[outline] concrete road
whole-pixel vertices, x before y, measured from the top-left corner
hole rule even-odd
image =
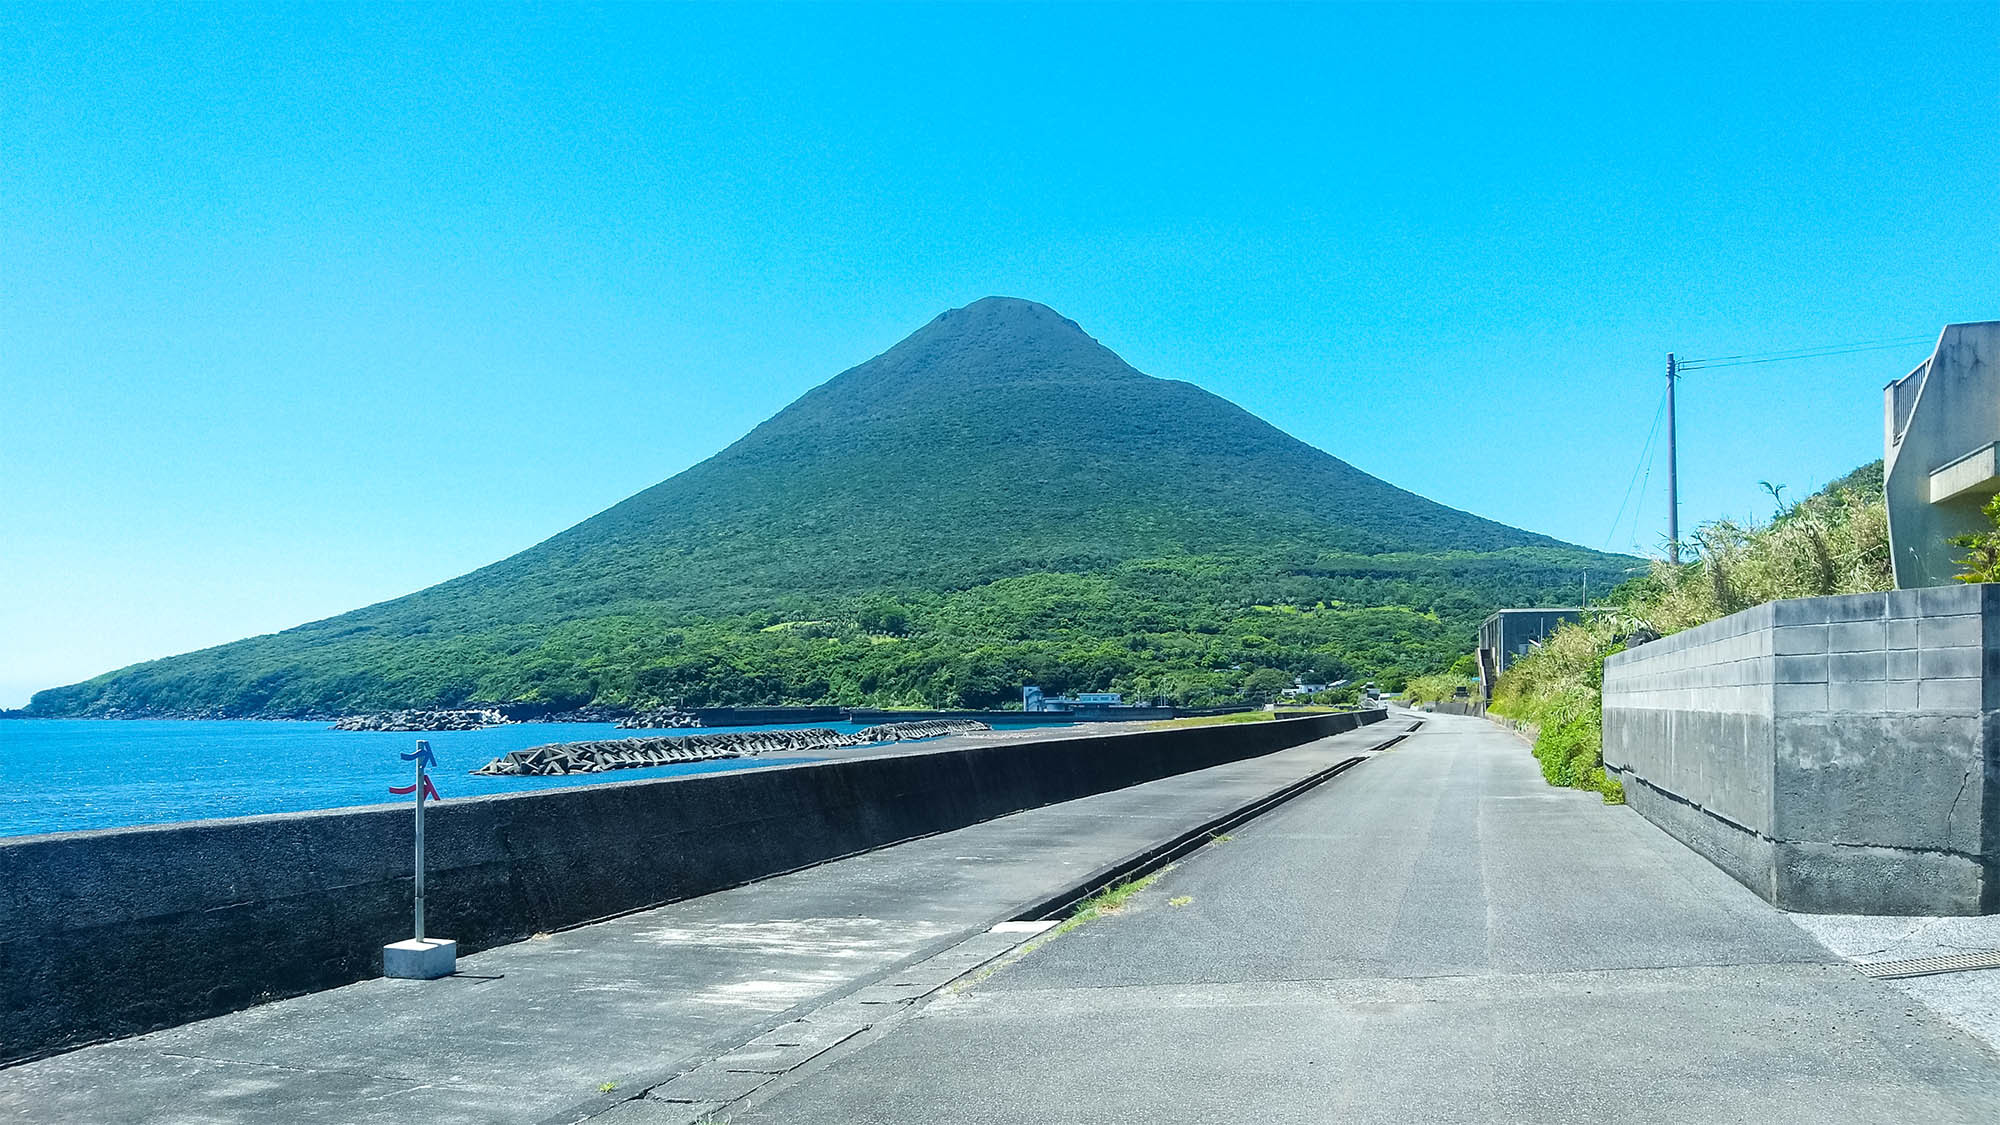
[[[732,1123],[1294,1122],[1750,1122],[1767,1124],[2000,1122],[2000,1057],[1893,989],[1859,975],[1775,910],[1628,810],[1544,786],[1522,741],[1480,720],[1437,716],[1402,745],[1193,854],[1123,909],[1032,947],[985,979],[947,991],[869,1043],[849,1044],[721,1112]],[[686,1120],[667,1104],[640,1120]]]
[[[110,1124],[132,1122],[537,1122],[589,1101],[605,1083],[634,1094],[812,1012],[824,1013],[855,995],[844,1035],[864,1028],[919,993],[911,988],[883,1000],[868,989],[895,991],[920,961],[943,982],[1024,938],[986,936],[987,928],[1090,874],[1392,738],[1408,721],[1391,721],[1294,749],[1003,818],[724,892],[463,958],[459,977],[433,982],[374,980],[0,1071],[0,1121]]]

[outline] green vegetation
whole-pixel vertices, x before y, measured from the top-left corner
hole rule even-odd
[[[1173,867],[1170,865],[1148,875],[1121,883],[1106,889],[1086,900],[1067,918],[1050,932],[1050,936],[1059,935],[1100,917],[1121,911],[1134,896],[1154,883]]]
[[[35,696],[35,714],[204,714],[279,717],[494,702],[548,707],[813,703],[986,707],[1014,703],[1024,682],[1055,692],[1106,690],[1193,706],[1273,699],[1295,680],[1372,679],[1393,692],[1411,677],[1448,670],[1491,608],[1569,599],[1585,571],[1601,584],[1631,563],[1449,509],[1372,477],[1195,386],[1141,375],[1053,311],[1022,301],[989,300],[946,314],[884,354],[819,386],[716,456],[514,557],[406,597],[286,631],[128,668]]]
[[[1264,722],[1275,720],[1275,713],[1259,710],[1216,715],[1194,716],[1150,722],[1146,724],[1146,729],[1175,729],[1179,728]]]
[[[1892,589],[1880,462],[1856,470],[1799,503],[1784,506],[1779,488],[1767,486],[1779,508],[1767,524],[1716,521],[1699,527],[1692,542],[1695,558],[1678,566],[1656,561],[1649,573],[1617,587],[1600,613],[1557,629],[1540,648],[1511,664],[1496,686],[1489,710],[1539,727],[1533,750],[1549,784],[1601,792],[1609,803],[1622,801],[1622,786],[1603,769],[1601,689],[1605,662],[1638,629],[1666,635],[1775,599]]]
[[[1952,537],[1949,541],[1952,545],[1967,549],[1967,556],[1957,562],[1962,572],[1956,576],[1958,581],[1970,583],[2000,582],[2000,495],[1996,495],[1983,506],[1982,511],[1992,525],[1990,529]]]
[[[1414,677],[1406,681],[1403,691],[1405,702],[1412,706],[1450,700],[1462,697],[1477,698],[1481,688],[1476,678],[1456,671],[1440,673]]]

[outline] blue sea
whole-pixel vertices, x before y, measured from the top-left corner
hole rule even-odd
[[[483,730],[414,733],[333,731],[323,722],[123,720],[0,720],[0,837],[366,805],[409,800],[387,793],[389,785],[409,785],[413,767],[397,755],[413,750],[417,738],[428,739],[437,758],[432,780],[444,799],[760,767],[803,760],[799,757],[730,759],[562,777],[475,777],[467,772],[509,751],[550,743],[654,734],[691,734],[699,730],[622,731],[606,723],[539,723],[506,725]],[[813,724],[852,731],[857,724]],[[734,726],[735,731],[775,728]]]

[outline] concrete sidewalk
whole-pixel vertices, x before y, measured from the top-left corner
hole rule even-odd
[[[844,1011],[843,1039],[1027,936],[988,933],[990,927],[1090,874],[1389,740],[1409,725],[1406,717],[1277,753],[1017,814],[728,891],[462,958],[459,977],[433,982],[376,980],[0,1070],[0,1117],[11,1122],[527,1122],[582,1117],[783,1027],[806,1027],[800,1016]],[[832,1043],[784,1040],[771,1055],[802,1059]]]
[[[720,1111],[730,1123],[1275,1122],[1741,1122],[1770,1125],[1882,1122],[1967,1123],[2000,1121],[2000,1057],[1899,992],[1839,961],[1779,912],[1628,810],[1602,806],[1593,795],[1547,789],[1520,740],[1480,720],[1435,716],[1420,733],[1328,787],[1312,791],[1187,858],[1118,911],[1016,953],[988,978],[949,990],[871,1042],[851,1043]],[[648,1121],[687,1120],[666,1104]]]

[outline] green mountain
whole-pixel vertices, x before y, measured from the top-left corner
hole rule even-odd
[[[1022,683],[1210,703],[1264,693],[1294,677],[1366,676],[1388,681],[1444,666],[1470,645],[1472,627],[1493,606],[1573,601],[1584,568],[1605,584],[1631,563],[1441,506],[1371,476],[1191,384],[1146,377],[1047,306],[993,297],[940,316],[885,353],[822,384],[712,458],[514,557],[415,594],[293,629],[121,670],[34,697],[34,713],[296,715],[473,702],[622,705],[811,702],[988,706],[1017,698]]]

